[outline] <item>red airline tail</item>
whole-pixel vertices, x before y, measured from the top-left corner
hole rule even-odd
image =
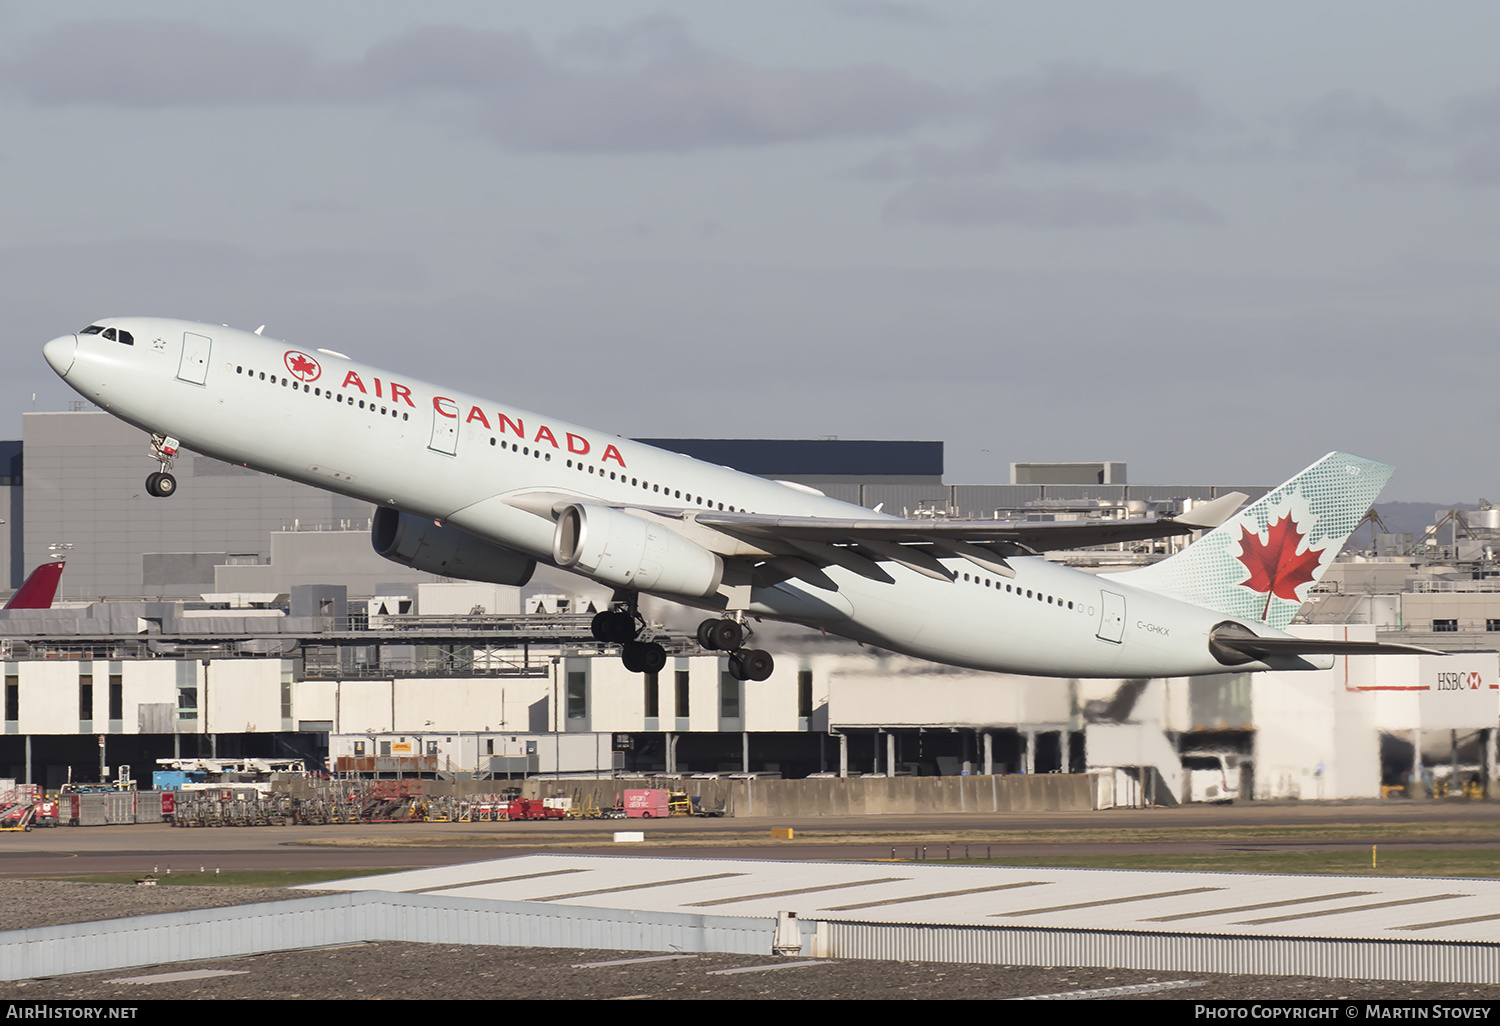
[[[8,609],[49,609],[53,602],[66,561],[59,561],[42,564],[35,568],[25,581],[3,608]]]

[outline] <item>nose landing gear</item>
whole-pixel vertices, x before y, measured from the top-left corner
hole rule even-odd
[[[774,660],[770,654],[762,650],[742,648],[747,634],[745,624],[731,619],[710,619],[701,622],[697,630],[697,639],[702,648],[729,652],[728,669],[732,677],[737,680],[763,681],[769,678],[774,668]]]
[[[170,471],[173,463],[179,451],[179,441],[169,436],[153,435],[151,441],[151,456],[160,463],[162,470],[149,475],[146,481],[146,491],[154,497],[169,497],[177,491],[177,481]]]
[[[174,494],[177,488],[175,477],[169,473],[161,472],[154,472],[147,477],[146,484],[147,493],[155,497],[168,497]]]

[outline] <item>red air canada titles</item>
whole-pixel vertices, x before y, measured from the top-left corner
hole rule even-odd
[[[504,436],[509,432],[522,440],[538,446],[545,443],[560,452],[564,450],[564,444],[560,443],[555,432],[545,424],[539,424],[529,437],[523,418],[496,413],[494,425],[480,406],[471,406],[464,423],[477,423]],[[391,403],[402,402],[415,409],[409,388],[399,383],[382,381],[372,377],[375,398],[387,398]],[[579,458],[596,453],[596,445],[584,436],[570,432],[563,432],[567,452]],[[602,464],[612,461],[624,470],[626,465],[619,449],[614,444],[606,444],[596,457]],[[461,408],[453,399],[435,395],[432,401],[433,409],[441,416],[457,419],[459,415],[444,408],[444,403],[454,411]],[[356,389],[368,396],[370,392],[356,371],[351,370],[346,374],[342,388]]]

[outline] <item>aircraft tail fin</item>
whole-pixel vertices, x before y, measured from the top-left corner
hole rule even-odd
[[[1312,585],[1320,579],[1370,507],[1395,468],[1345,453],[1330,453],[1182,551],[1157,564],[1118,575],[1130,584],[1280,629],[1292,621]]]
[[[51,609],[65,564],[62,560],[41,564],[35,568],[22,585],[5,605],[3,609]]]

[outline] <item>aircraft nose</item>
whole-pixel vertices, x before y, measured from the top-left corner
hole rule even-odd
[[[76,355],[77,345],[77,335],[66,335],[54,339],[45,344],[43,350],[45,358],[54,371],[60,376],[65,378],[72,366]]]

